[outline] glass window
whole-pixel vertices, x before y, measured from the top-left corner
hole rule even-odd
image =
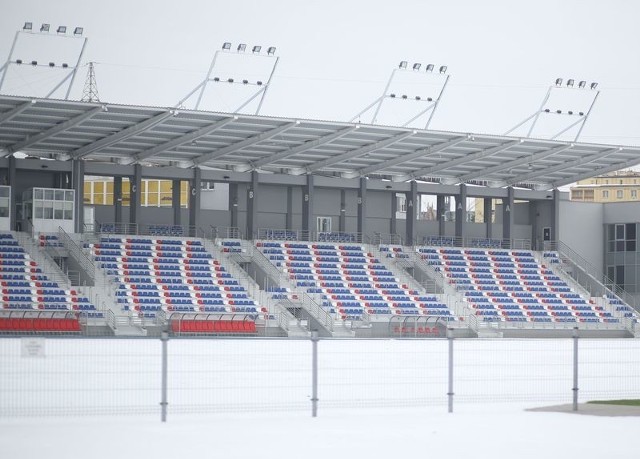
[[[631,190],[630,195],[631,193],[631,199],[637,199],[637,190]]]
[[[73,218],[73,203],[71,202],[67,202],[65,203],[64,204],[64,212],[63,219],[68,220],[72,220]]]
[[[64,199],[64,190],[54,190],[54,199],[57,201],[63,201]]]
[[[47,200],[53,200],[54,198],[54,190],[52,189],[44,189],[44,199]]]
[[[615,239],[618,240],[624,239],[624,230],[625,228],[623,224],[616,224],[615,227]]]
[[[45,202],[47,201],[43,202],[43,218],[46,219],[53,219],[53,202]]]
[[[36,218],[40,219],[44,218],[43,209],[42,205],[43,204],[39,203],[35,205],[34,210],[34,218]]]
[[[65,201],[69,201],[73,202],[74,198],[74,191],[72,190],[66,190],[65,193]]]
[[[625,225],[626,227],[626,239],[629,240],[635,240],[636,238],[636,224],[634,223],[629,223]]]
[[[63,219],[63,202],[55,202],[54,205],[54,219],[61,220]]]
[[[609,193],[608,190],[603,190],[602,192],[602,196],[603,198],[607,198],[609,197]]]
[[[9,197],[10,195],[10,187],[4,186],[0,186],[0,197]]]
[[[618,190],[617,189],[616,194],[617,199],[622,199],[623,197],[623,190]]]
[[[34,189],[34,193],[33,195],[34,199],[43,199],[44,197],[44,190],[40,188],[36,188]]]

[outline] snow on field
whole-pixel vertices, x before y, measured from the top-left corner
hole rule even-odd
[[[311,343],[307,341],[273,340],[173,340],[169,341],[168,423],[160,423],[160,380],[161,346],[159,340],[103,339],[46,339],[43,357],[23,357],[21,339],[1,339],[0,344],[0,456],[10,458],[175,458],[193,454],[230,458],[260,457],[267,458],[386,457],[450,455],[494,458],[563,457],[599,458],[630,457],[637,453],[638,417],[598,417],[561,413],[526,412],[524,408],[571,402],[572,378],[572,340],[454,340],[454,413],[447,414],[447,342],[443,340],[378,340],[320,341],[319,346],[319,417],[311,419]],[[640,391],[640,340],[580,340],[580,399],[639,397]]]

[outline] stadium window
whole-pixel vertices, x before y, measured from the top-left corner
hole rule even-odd
[[[587,201],[593,201],[594,199],[594,190],[584,190],[584,200]]]
[[[623,190],[617,190],[616,193],[616,198],[619,199],[623,199]]]
[[[637,199],[637,190],[631,190],[630,195],[631,199]]]
[[[602,190],[602,198],[606,198],[605,199],[609,197],[609,194],[608,190]]]
[[[583,190],[572,190],[572,200],[583,200]]]
[[[636,252],[636,223],[629,223],[625,225],[625,251],[630,252]]]
[[[332,232],[331,217],[317,217],[317,231],[320,232]]]

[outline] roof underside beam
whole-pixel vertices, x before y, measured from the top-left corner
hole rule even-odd
[[[570,161],[561,163],[555,166],[542,168],[542,169],[508,180],[503,183],[503,186],[508,186],[528,181],[538,177],[552,174],[560,171],[592,162],[620,151],[620,148],[614,148]]]
[[[81,158],[99,150],[108,147],[154,127],[169,117],[174,115],[173,111],[166,111],[146,120],[138,123],[113,134],[84,146],[69,153],[69,156],[73,159]]]
[[[455,181],[460,183],[464,183],[471,180],[480,179],[488,179],[490,175],[501,171],[510,169],[525,164],[540,160],[545,158],[572,148],[572,145],[562,145],[552,149],[539,152],[532,155],[527,155],[512,161],[508,161],[497,165],[466,174],[462,176],[454,177]]]
[[[484,158],[492,156],[507,150],[513,146],[520,144],[520,140],[512,141],[467,155],[456,159],[444,162],[428,168],[425,168],[419,171],[420,175],[412,174],[416,177],[422,175],[428,175],[460,165]]]
[[[462,137],[457,137],[449,141],[439,143],[426,148],[422,148],[408,154],[406,154],[357,170],[353,176],[364,176],[368,174],[386,169],[393,166],[411,161],[415,159],[430,156],[441,151],[454,146],[469,139],[467,135]]]
[[[237,142],[226,147],[220,148],[212,152],[206,153],[193,159],[192,162],[194,166],[197,166],[204,163],[221,157],[227,154],[268,139],[299,124],[299,122],[292,122],[248,138],[239,142]]]
[[[193,141],[199,138],[210,134],[225,126],[233,121],[238,119],[236,115],[232,117],[226,118],[209,125],[156,146],[141,152],[133,156],[131,163],[136,163],[152,157],[158,154],[168,151],[185,143]]]
[[[256,169],[289,157],[309,150],[325,144],[344,136],[359,128],[356,126],[352,126],[347,128],[346,128],[339,131],[305,143],[296,147],[281,151],[248,164],[252,169]]]
[[[411,132],[406,132],[384,140],[376,142],[372,144],[331,157],[321,161],[316,162],[306,167],[306,172],[314,172],[323,168],[346,161],[347,160],[353,158],[385,148],[393,144],[403,140],[415,134],[412,130]]]
[[[551,186],[555,188],[559,187],[585,179],[634,166],[640,163],[640,155],[638,157],[628,161],[621,163],[617,163],[601,168],[593,169],[588,172],[572,176],[568,178],[559,180],[552,183]]]
[[[5,156],[24,149],[37,143],[49,137],[66,130],[90,118],[95,114],[103,110],[100,106],[95,108],[56,125],[40,133],[29,137],[22,141],[9,146],[8,151]]]
[[[22,104],[12,109],[2,113],[0,113],[0,125],[4,122],[9,121],[22,113],[30,107],[34,105],[34,101],[30,101]]]

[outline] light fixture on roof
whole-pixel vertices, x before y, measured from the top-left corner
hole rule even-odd
[[[220,81],[220,78],[219,77],[215,77],[214,76],[213,81],[218,82]]]
[[[414,71],[419,71],[421,67],[421,63],[414,63],[412,68],[413,68]]]
[[[83,27],[75,27],[74,31],[74,35],[77,36],[81,36],[83,33]]]
[[[237,51],[240,52],[245,52],[246,48],[246,44],[242,43],[240,43],[237,48]]]
[[[425,69],[426,72],[431,72],[433,71],[435,66],[433,65],[435,64],[428,64]]]
[[[573,87],[574,85],[574,79],[568,79],[567,82],[567,87]]]
[[[224,50],[230,50],[231,48],[231,43],[229,42],[224,42],[222,48]]]
[[[395,93],[391,93],[390,96],[391,98],[395,98],[396,96],[396,94]]]
[[[252,51],[254,53],[260,53],[261,49],[261,46],[257,45],[255,46],[253,46]]]
[[[421,100],[421,96],[417,95],[416,97],[415,95],[415,100],[419,101]]]
[[[66,63],[62,63],[62,68],[68,68],[68,64]]]
[[[232,78],[228,78],[228,80],[226,80],[230,83],[233,83],[234,81],[234,79]]]
[[[563,79],[561,78],[557,78],[555,81],[555,85],[557,86],[561,86],[563,82]]]
[[[598,85],[598,83],[596,82],[592,82],[590,86],[590,89],[595,90]]]
[[[255,83],[259,86],[262,86],[263,84],[263,82],[259,80]]]
[[[570,115],[573,115],[573,111],[568,111],[569,116]]]
[[[50,24],[46,23],[44,23],[41,25],[40,32],[44,32],[48,33],[50,30]]]
[[[247,79],[243,79],[242,82],[242,83],[246,85],[247,83],[248,85],[248,80]]]
[[[585,88],[586,84],[586,81],[585,80],[581,80],[579,83],[578,87],[581,88]]]
[[[267,53],[269,55],[274,55],[276,50],[276,49],[277,48],[272,46],[268,48]]]
[[[66,32],[67,27],[63,25],[62,25],[58,27],[57,32],[57,33],[61,34],[65,34]]]
[[[20,59],[18,59],[14,62],[19,65],[23,63],[24,62]]]
[[[39,63],[35,60],[33,60],[32,62],[31,60],[31,65],[33,66],[37,66],[38,64]]]
[[[53,62],[49,62],[49,67],[55,67],[55,63]]]
[[[409,97],[406,95],[402,95],[402,99],[406,99]]]
[[[24,31],[31,31],[33,28],[33,23],[31,22],[25,22],[23,28]]]
[[[442,74],[446,73],[447,70],[447,66],[444,65],[439,68],[439,72]]]
[[[408,64],[408,62],[406,61],[401,61],[399,65],[399,68],[404,69],[406,69]]]

